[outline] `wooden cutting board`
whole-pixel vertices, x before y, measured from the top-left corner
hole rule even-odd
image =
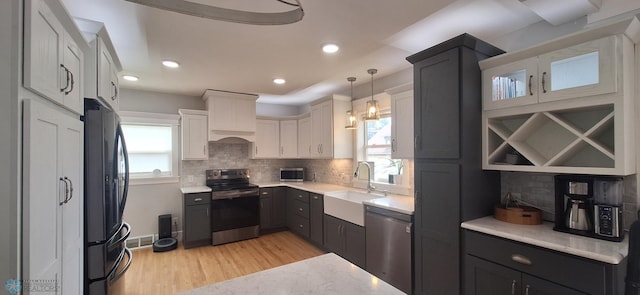
[[[494,217],[499,220],[510,223],[526,225],[534,225],[541,224],[542,222],[541,210],[537,208],[526,206],[521,206],[513,208],[505,208],[501,205],[496,205],[494,208]]]

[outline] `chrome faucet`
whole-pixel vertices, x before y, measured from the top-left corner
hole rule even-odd
[[[375,190],[375,187],[372,185],[371,180],[371,171],[372,171],[371,167],[369,163],[365,161],[359,161],[357,164],[357,165],[356,169],[354,173],[354,177],[358,178],[358,173],[361,165],[365,165],[366,166],[368,171],[367,176],[367,192],[370,193]]]

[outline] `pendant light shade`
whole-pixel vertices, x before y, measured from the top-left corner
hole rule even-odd
[[[355,115],[353,111],[351,110],[350,110],[346,112],[347,116],[347,120],[345,128],[348,129],[356,129],[357,127],[357,120]],[[353,82],[357,79],[354,77],[348,77],[347,79],[351,84],[351,101],[353,101]]]
[[[371,100],[366,102],[366,113],[364,119],[364,120],[369,121],[376,121],[380,119],[379,107],[378,103],[375,99],[374,101],[373,82],[373,75],[377,73],[377,69],[370,69],[366,71],[371,75]]]

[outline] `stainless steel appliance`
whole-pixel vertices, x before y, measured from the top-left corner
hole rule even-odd
[[[596,178],[594,181],[594,230],[596,235],[613,238],[619,238],[624,236],[622,214],[622,203],[623,185],[622,178],[611,177],[607,178]]]
[[[217,245],[247,239],[254,238],[259,236],[259,223],[260,219],[259,198],[259,187],[249,182],[250,177],[248,169],[215,169],[206,171],[207,178],[206,183],[212,190],[211,213],[212,244]]]
[[[303,182],[304,180],[304,168],[280,168],[280,181],[283,182]]]
[[[132,261],[132,253],[126,246],[125,242],[130,233],[130,227],[123,219],[123,214],[126,203],[129,179],[128,166],[128,157],[124,138],[117,114],[95,99],[85,99],[85,110],[83,118],[85,125],[85,217],[85,246],[84,277],[86,294],[118,294],[123,281],[118,279],[125,273]]]
[[[618,177],[583,175],[556,175],[555,180],[555,223],[554,230],[611,241],[622,241],[624,237],[622,222],[622,179]]]
[[[366,210],[365,216],[366,246],[366,267],[367,271],[404,292],[410,295],[412,288],[412,216],[397,212],[383,209],[371,206],[365,206]]]

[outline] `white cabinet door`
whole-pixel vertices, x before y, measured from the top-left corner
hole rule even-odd
[[[539,74],[542,81],[538,84],[539,102],[603,94],[616,92],[617,85],[616,36],[610,36],[548,53],[539,56]]]
[[[98,83],[97,88],[97,96],[101,98],[110,105],[112,109],[117,110],[118,88],[117,70],[110,52],[101,38],[97,38],[97,48],[98,54],[97,69],[98,75],[97,79]]]
[[[77,45],[45,1],[38,0],[25,1],[25,15],[24,86],[52,101],[78,114],[83,114],[83,102],[84,96],[82,90],[84,60],[82,51]],[[48,4],[58,5],[53,1]]]
[[[409,159],[413,158],[414,143],[413,126],[413,90],[401,93],[392,95],[391,98],[392,128],[391,132],[392,140],[392,159]]]
[[[279,157],[279,120],[256,120],[256,140],[252,145],[251,156],[254,158],[275,158]]]
[[[312,134],[312,142],[311,149],[312,157],[317,158],[331,158],[333,155],[333,122],[332,101],[328,101],[312,106],[311,116]]]
[[[255,100],[239,99],[234,100],[234,110],[235,122],[234,127],[236,131],[249,132],[256,132],[256,104]]]
[[[33,280],[43,280],[55,282],[56,294],[82,294],[83,286],[82,276],[83,268],[83,208],[83,126],[82,122],[51,108],[26,99],[24,104],[23,189],[23,255],[24,277]]]
[[[67,35],[65,35],[63,53],[64,54],[63,59],[64,66],[66,70],[63,78],[65,81],[63,93],[63,105],[78,114],[83,114],[84,112],[83,71],[84,56],[82,51],[78,47],[74,41]]]
[[[207,115],[203,114],[184,114],[181,109],[181,115],[182,151],[182,160],[204,160],[208,159],[208,149],[207,130],[208,126],[207,119]]]
[[[64,123],[62,131],[62,140],[58,142],[61,144],[62,159],[61,163],[63,167],[62,176],[69,190],[67,200],[62,206],[62,285],[64,294],[83,294],[83,269],[84,265],[83,254],[84,249],[83,245],[84,241],[84,216],[83,179],[84,172],[83,167],[83,158],[84,135],[82,122],[72,117],[64,117]]]
[[[298,155],[298,120],[281,120],[280,123],[280,158],[296,158]]]
[[[487,110],[538,103],[538,60],[536,56],[519,61],[506,64],[482,71],[483,95],[483,108]]]
[[[311,117],[307,117],[298,120],[298,156],[301,158],[310,158],[312,154],[312,138]]]
[[[40,0],[33,0],[29,1],[25,1],[25,17],[24,86],[60,104],[63,104],[63,94],[61,90],[61,81],[64,71],[62,67],[63,59],[63,41],[65,33],[62,25],[58,20],[44,1]]]

